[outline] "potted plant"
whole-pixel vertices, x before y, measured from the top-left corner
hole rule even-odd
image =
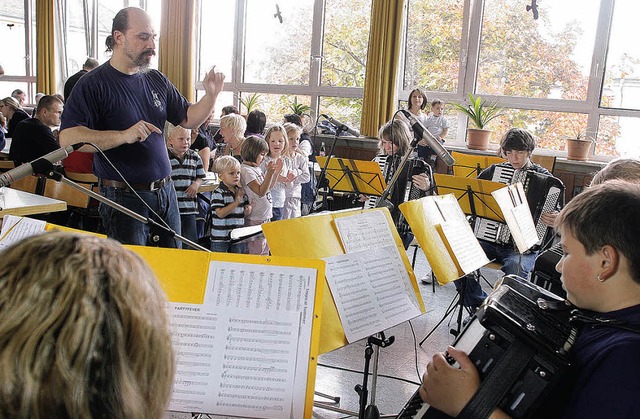
[[[591,150],[592,145],[595,145],[595,141],[592,137],[588,136],[583,132],[578,132],[572,137],[567,137],[567,159],[569,160],[584,161],[588,160],[589,154]]]
[[[488,103],[482,100],[480,96],[474,97],[470,92],[468,95],[470,104],[463,104],[453,103],[454,108],[466,115],[471,121],[476,128],[467,128],[467,145],[469,149],[487,150],[489,144],[490,130],[485,129],[485,126],[494,119],[504,115],[503,109],[495,103]]]
[[[259,93],[253,93],[245,98],[241,98],[240,101],[242,105],[246,108],[246,112],[247,116],[259,103],[259,100],[261,96]]]
[[[289,105],[289,109],[291,109],[292,113],[301,116],[311,111],[311,107],[305,104],[298,103],[297,98],[295,95],[293,103]]]

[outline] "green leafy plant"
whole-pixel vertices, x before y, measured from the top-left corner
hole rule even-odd
[[[480,96],[474,97],[470,92],[468,95],[470,103],[469,105],[464,104],[452,103],[453,107],[467,116],[478,129],[483,129],[488,123],[494,119],[504,115],[503,108],[499,107],[496,103],[489,103],[486,101],[482,100]]]
[[[298,103],[297,99],[297,95],[294,99],[293,103],[289,105],[289,109],[291,109],[292,113],[296,114],[301,116],[306,113],[310,113],[311,107],[305,104]]]
[[[258,93],[254,93],[244,98],[244,97],[240,99],[241,104],[246,108],[246,111],[248,115],[260,102],[260,98],[262,96]]]

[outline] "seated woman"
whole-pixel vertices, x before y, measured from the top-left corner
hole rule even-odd
[[[88,235],[54,232],[28,238],[3,251],[0,263],[0,394],[0,418],[162,418],[170,396],[174,373],[174,358],[168,321],[165,311],[166,298],[151,270],[141,258],[115,241]]]

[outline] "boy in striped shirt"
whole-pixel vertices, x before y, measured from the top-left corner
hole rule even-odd
[[[231,156],[221,156],[215,160],[214,167],[220,181],[219,187],[214,190],[211,200],[211,250],[215,252],[246,253],[246,245],[242,243],[230,244],[230,236],[231,230],[244,226],[245,216],[251,214],[251,208],[244,190],[240,184],[240,178],[241,166],[237,159]]]
[[[196,196],[199,187],[202,183],[205,176],[202,161],[198,153],[190,149],[191,139],[190,131],[180,126],[169,127],[168,140],[168,152],[172,170],[171,176],[176,190],[181,221],[182,236],[194,242],[198,241],[196,226],[196,217],[198,213],[197,207]],[[183,245],[183,249],[189,247]]]

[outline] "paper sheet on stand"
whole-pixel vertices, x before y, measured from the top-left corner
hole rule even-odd
[[[455,261],[464,273],[468,274],[482,267],[490,262],[470,227],[466,219],[462,218],[462,220],[452,220],[439,224],[448,245],[455,257]]]
[[[25,238],[35,235],[43,233],[46,226],[46,222],[42,220],[37,220],[29,218],[10,215],[5,215],[2,220],[2,228],[0,232],[0,249],[3,249]]]
[[[421,312],[417,304],[411,297],[413,292],[405,287],[409,281],[407,272],[401,261],[396,255],[397,249],[393,246],[380,248],[326,258],[327,263],[326,276],[348,341],[352,342],[367,337],[418,316]]]
[[[334,220],[346,253],[351,253],[379,247],[389,246],[394,240],[389,223],[384,215],[381,211],[372,211],[345,217],[338,218]]]
[[[176,350],[176,375],[169,410],[192,412],[213,412],[223,414],[270,418],[292,417],[292,404],[295,369],[295,357],[299,336],[300,313],[295,312],[253,311],[228,309],[219,314],[207,314],[204,306],[172,303],[170,308],[173,336],[173,343]]]
[[[529,249],[539,241],[536,230],[523,187],[521,183],[516,183],[495,191],[492,194],[503,212],[505,219],[518,250],[523,253]]]
[[[267,310],[288,316],[288,312],[298,313],[301,317],[294,382],[292,383],[293,393],[293,418],[303,417],[309,361],[311,333],[317,270],[309,268],[264,265],[214,261],[210,265],[209,275],[203,304],[209,312],[223,312],[231,308],[241,309],[246,312]]]

